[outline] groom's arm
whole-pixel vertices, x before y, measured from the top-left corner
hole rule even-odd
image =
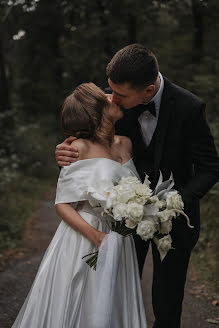
[[[188,124],[188,143],[189,151],[194,167],[195,172],[195,176],[189,180],[187,184],[180,190],[181,194],[186,205],[186,207],[189,206],[194,198],[198,198],[199,199],[206,194],[209,189],[219,180],[219,160],[213,138],[206,120],[205,113],[205,104],[201,103],[193,111],[192,109]]]

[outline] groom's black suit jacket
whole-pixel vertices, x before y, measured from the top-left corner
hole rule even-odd
[[[195,95],[184,89],[172,83],[164,77],[164,87],[159,114],[157,126],[153,138],[154,147],[153,158],[154,173],[152,178],[155,184],[159,176],[159,169],[162,172],[164,179],[168,179],[172,171],[175,183],[175,188],[181,193],[185,206],[185,210],[189,217],[191,222],[195,227],[195,229],[189,229],[186,225],[184,220],[177,220],[178,228],[174,239],[176,244],[172,246],[183,245],[190,250],[194,246],[199,236],[200,218],[199,199],[218,181],[219,173],[219,160],[212,136],[205,117],[205,103]],[[146,148],[142,138],[140,126],[137,119],[136,112],[136,108],[127,111],[123,118],[116,123],[116,134],[128,136],[131,140],[133,145],[133,155],[136,167],[141,177],[144,175],[144,168],[142,165],[142,157]]]

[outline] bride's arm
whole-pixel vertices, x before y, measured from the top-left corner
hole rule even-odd
[[[96,229],[90,225],[79,215],[77,211],[73,209],[71,205],[66,203],[59,203],[61,204],[56,204],[56,211],[59,216],[69,225],[76,231],[77,231],[87,238],[99,248],[104,237],[107,234]]]

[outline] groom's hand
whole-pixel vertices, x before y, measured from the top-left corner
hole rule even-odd
[[[55,156],[57,162],[59,166],[67,166],[71,164],[73,162],[77,161],[78,157],[78,149],[72,144],[74,140],[78,139],[74,137],[69,137],[62,143],[57,145],[56,147]]]

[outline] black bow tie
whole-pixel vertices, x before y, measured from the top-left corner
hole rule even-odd
[[[156,111],[155,104],[152,100],[152,102],[150,102],[147,104],[142,104],[138,105],[135,109],[137,112],[137,116],[139,117],[143,112],[148,111],[155,117],[156,117]]]

